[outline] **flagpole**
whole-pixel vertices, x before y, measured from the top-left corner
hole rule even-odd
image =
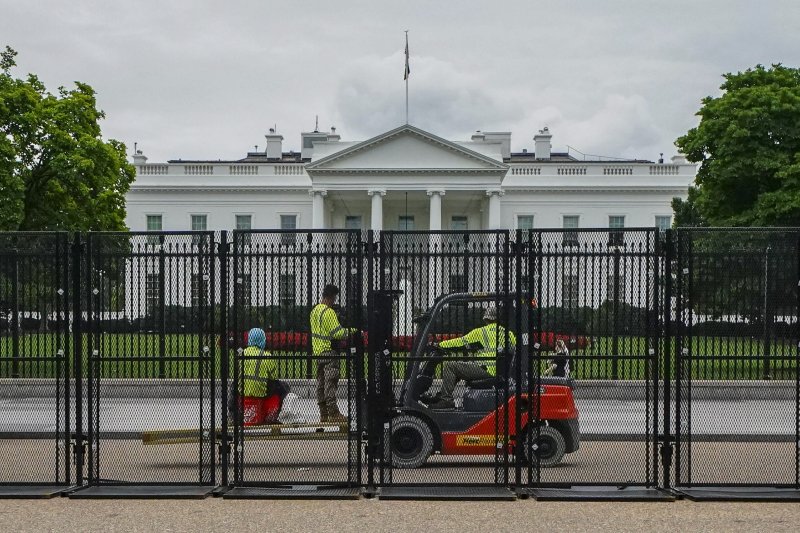
[[[408,30],[405,30],[406,44],[405,50],[406,58],[406,65],[404,79],[405,77],[405,97],[406,125],[410,124],[409,123],[408,107],[408,88],[409,60],[408,37]]]

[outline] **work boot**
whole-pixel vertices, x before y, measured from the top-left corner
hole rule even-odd
[[[446,409],[455,409],[454,399],[450,399],[440,398],[437,402],[429,404],[428,407],[431,409],[441,410]]]
[[[319,403],[318,406],[319,406],[320,416],[320,422],[323,423],[328,422],[328,409],[326,404],[324,403]]]
[[[348,423],[348,418],[344,415],[339,412],[338,407],[332,407],[328,406],[328,414],[326,422],[331,423]]]
[[[434,394],[426,393],[420,396],[419,401],[427,405],[434,403],[439,401],[441,397],[439,392]]]

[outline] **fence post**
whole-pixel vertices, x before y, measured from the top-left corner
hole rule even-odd
[[[227,320],[229,295],[228,288],[229,281],[228,264],[228,233],[224,229],[220,234],[220,241],[217,245],[217,260],[220,267],[219,285],[220,295],[220,314],[218,328],[220,335],[220,345],[221,352],[219,357],[220,367],[221,391],[220,397],[221,407],[221,441],[219,445],[219,454],[221,466],[221,484],[226,487],[229,483],[229,476],[231,436],[229,432],[229,424],[227,404],[229,393],[229,348]],[[216,287],[212,287],[211,291],[216,291]]]
[[[160,321],[158,334],[159,336],[159,363],[158,378],[163,379],[166,377],[165,366],[166,348],[165,344],[166,326],[165,277],[165,244],[164,233],[159,235],[161,242],[159,253],[158,296],[160,304]]]
[[[800,232],[796,236],[796,274],[797,280],[795,285],[796,299],[795,322],[795,369],[795,442],[800,444]],[[795,458],[795,488],[800,490],[800,447],[796,447]]]
[[[75,465],[76,484],[82,484],[84,479],[85,437],[83,427],[83,343],[81,297],[81,274],[83,246],[80,233],[75,233],[71,251],[72,267],[71,271],[72,279],[72,326],[73,348],[72,352],[75,395],[75,429],[72,437],[73,441],[73,461]]]
[[[13,357],[11,378],[19,378],[19,339],[20,322],[19,295],[19,251],[16,247],[11,250],[12,268],[12,316],[11,320],[12,334],[12,356]]]
[[[662,377],[663,381],[663,419],[662,434],[660,440],[660,452],[662,471],[662,488],[668,489],[672,483],[671,474],[673,451],[673,443],[674,439],[671,416],[672,356],[672,299],[673,294],[672,263],[674,256],[673,230],[667,229],[665,237],[665,244],[663,252],[665,289],[663,297],[663,332],[662,341],[664,345],[661,355],[663,367]]]
[[[771,282],[770,270],[771,264],[770,257],[772,249],[770,245],[767,245],[764,256],[764,285],[763,308],[764,316],[762,344],[763,348],[763,364],[762,379],[768,380],[772,379],[771,370],[771,351],[772,345],[771,341],[772,329],[772,313],[770,293],[770,280]]]
[[[620,251],[618,247],[614,247],[613,266],[614,271],[613,278],[612,324],[612,379],[617,380],[618,376],[619,335],[618,328],[619,297],[620,283],[619,275],[620,273]]]
[[[306,262],[306,300],[307,312],[310,313],[314,305],[315,289],[313,281],[313,257],[314,259],[313,249],[314,235],[311,231],[306,234],[307,245]],[[305,379],[314,379],[313,370],[313,345],[311,331],[310,328],[307,338],[306,354],[307,352]]]

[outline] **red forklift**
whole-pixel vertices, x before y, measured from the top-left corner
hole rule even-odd
[[[372,322],[371,331],[382,331],[381,335],[370,335],[370,349],[377,372],[371,381],[375,388],[373,398],[384,398],[371,407],[382,410],[383,417],[374,417],[370,434],[382,434],[382,456],[396,468],[418,468],[423,466],[431,455],[495,455],[499,450],[533,467],[549,467],[559,464],[566,454],[576,452],[580,445],[578,414],[573,397],[574,381],[568,378],[543,377],[538,369],[538,343],[528,346],[528,340],[536,337],[523,332],[529,331],[530,298],[496,293],[454,293],[439,297],[428,311],[415,319],[414,341],[406,360],[405,376],[398,395],[393,386],[392,363],[405,359],[402,355],[392,356],[391,335],[392,321],[385,320],[399,291],[377,291],[373,296],[373,312],[384,320]],[[466,383],[462,400],[455,408],[437,409],[427,406],[426,395],[434,381],[435,369],[442,361],[455,356],[460,360],[470,360],[469,351],[480,347],[471,345],[458,350],[462,353],[445,353],[435,343],[434,328],[447,306],[478,307],[493,304],[504,311],[498,313],[499,322],[517,334],[517,348],[498,352],[495,377]]]

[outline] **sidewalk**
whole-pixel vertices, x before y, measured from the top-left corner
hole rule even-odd
[[[683,501],[671,503],[565,503],[527,500],[512,502],[406,502],[371,500],[349,501],[320,501],[236,500],[208,499],[199,501],[119,500],[72,500],[58,498],[51,500],[0,500],[3,529],[7,531],[102,532],[110,531],[131,532],[169,531],[174,532],[218,531],[223,532],[263,531],[298,532],[359,531],[400,533],[421,531],[496,532],[548,531],[555,532],[611,531],[616,532],[734,531],[739,532],[768,531],[772,533],[795,531],[800,523],[800,504],[702,503]]]

